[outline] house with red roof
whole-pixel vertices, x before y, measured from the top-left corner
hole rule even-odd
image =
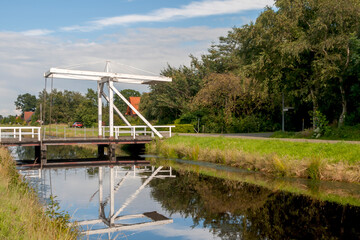
[[[23,118],[26,123],[27,123],[31,122],[31,118],[34,113],[35,112],[29,111],[25,111],[24,113],[24,117]]]
[[[130,104],[134,106],[136,110],[140,111],[139,110],[139,106],[141,98],[142,97],[129,97],[129,100]],[[127,108],[126,115],[135,116],[136,116],[136,114],[128,105]]]

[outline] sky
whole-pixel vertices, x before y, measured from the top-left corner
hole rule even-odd
[[[57,0],[14,0],[0,2],[0,115],[4,116],[18,114],[14,104],[18,95],[28,93],[38,96],[38,93],[44,89],[45,82],[43,74],[52,67],[57,67],[82,70],[104,71],[106,61],[110,61],[111,71],[121,73],[148,74],[158,74],[169,65],[175,67],[184,65],[188,66],[190,62],[189,54],[199,57],[206,53],[211,44],[217,43],[220,36],[224,36],[234,27],[240,27],[255,20],[265,7],[273,5],[275,0],[123,0]],[[84,93],[89,88],[96,89],[96,82],[88,81],[54,79],[53,87],[59,90],[70,90]],[[116,84],[119,90],[130,88],[143,92],[148,90],[146,86],[122,84]]]

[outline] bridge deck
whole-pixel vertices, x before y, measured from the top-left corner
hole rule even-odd
[[[0,146],[36,146],[45,145],[49,146],[50,145],[67,145],[88,144],[92,144],[99,145],[106,144],[104,145],[113,144],[142,144],[150,142],[152,140],[151,136],[137,136],[135,140],[132,136],[124,136],[117,139],[103,138],[69,138],[63,139],[65,138],[49,138],[42,140],[42,142],[37,139],[31,138],[23,138],[20,142],[18,138],[1,138]]]

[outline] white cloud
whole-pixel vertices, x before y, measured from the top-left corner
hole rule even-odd
[[[45,29],[33,29],[31,30],[30,30],[22,32],[25,36],[42,36],[47,35],[53,33],[53,31]]]
[[[212,41],[216,40],[220,36],[225,35],[229,29],[224,28],[192,27],[190,28],[177,28],[153,29],[145,28],[129,30],[125,33],[103,36],[102,42],[97,42],[82,40],[74,42],[66,41],[50,36],[26,36],[20,33],[0,32],[0,80],[0,115],[15,114],[14,102],[19,94],[30,93],[36,95],[44,88],[44,81],[43,74],[51,67],[63,67],[73,65],[83,65],[75,68],[76,69],[103,71],[105,64],[105,60],[113,61],[112,69],[117,72],[132,73],[133,70],[113,62],[122,63],[152,72],[158,73],[169,64],[173,66],[189,65],[189,53],[198,56],[206,52]],[[54,79],[54,88],[85,92],[87,88],[96,88],[95,82]],[[133,88],[142,91],[146,91],[146,86],[130,85],[119,85],[118,89]]]
[[[179,8],[162,8],[144,15],[136,14],[127,15],[105,18],[95,21],[90,22],[85,25],[77,25],[60,28],[64,31],[80,31],[85,32],[102,29],[101,28],[118,25],[124,25],[145,22],[160,22],[169,21],[180,18],[189,18],[210,16],[217,15],[238,13],[242,11],[257,9],[261,9],[268,5],[274,5],[274,0],[205,0],[198,2],[192,2]]]
[[[1,98],[0,105],[0,115],[5,116],[10,115],[8,114],[14,115],[18,115],[20,112],[15,109],[14,101],[15,101],[17,96],[16,93],[18,92],[16,91],[17,90],[4,88],[0,86],[0,100]],[[13,99],[14,95],[16,95],[16,97],[15,98],[13,102],[9,104],[6,100],[2,100],[5,99]]]

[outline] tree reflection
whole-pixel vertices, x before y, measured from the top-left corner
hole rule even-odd
[[[221,179],[184,171],[177,173],[178,177],[166,181],[156,180],[150,183],[152,196],[158,201],[172,214],[179,213],[184,217],[191,217],[195,225],[199,225],[211,229],[212,233],[222,239],[338,239],[359,239],[360,231],[358,220],[360,216],[360,208],[315,200],[309,197],[280,191],[275,191],[241,182]]]
[[[97,167],[88,167],[86,168],[87,176],[90,178],[96,178],[94,177],[98,176],[99,172],[99,168]]]
[[[92,158],[97,157],[97,150],[96,148],[77,146],[48,146],[47,153],[47,158],[50,159],[71,159]],[[19,159],[24,160],[29,160],[34,159],[35,153],[34,147],[16,147],[15,152]]]

